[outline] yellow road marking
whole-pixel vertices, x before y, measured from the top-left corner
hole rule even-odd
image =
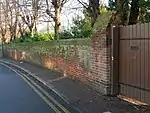
[[[22,70],[23,70],[28,73],[35,78],[41,82],[45,85],[58,95],[59,95],[62,100],[63,98],[63,102],[64,101],[68,104],[70,103],[65,99],[63,97],[62,98],[60,94],[55,91],[56,90],[49,88],[51,87],[53,86],[51,86],[49,87],[47,82],[41,78],[39,78],[39,77],[34,75],[34,74],[30,72],[26,69],[22,68],[22,67],[9,62],[2,60],[0,60],[0,62],[4,63],[9,64],[18,68]],[[50,84],[49,83],[49,85],[50,85]]]
[[[33,83],[31,84],[33,84],[37,87],[49,98],[60,108],[66,113],[71,113],[69,111],[58,102],[51,96],[44,90],[43,89],[43,88],[38,85],[34,82],[32,81],[27,77],[23,74],[21,74]]]
[[[35,83],[31,81],[36,87],[37,87],[48,97],[60,108],[66,113],[70,113],[68,110],[59,103],[51,96],[44,90],[38,85]]]
[[[61,113],[56,107],[43,96],[42,93],[41,93],[30,83],[23,77],[20,75],[21,74],[17,72],[17,71],[10,67],[2,63],[0,63],[1,64],[7,67],[13,71],[21,77],[33,90],[46,102],[49,106],[50,107],[57,113]]]

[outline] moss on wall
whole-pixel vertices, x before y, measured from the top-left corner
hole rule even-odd
[[[50,56],[56,58],[56,57],[60,57],[66,60],[73,61],[79,61],[83,68],[89,69],[91,48],[91,39],[79,39],[75,40],[71,39],[73,40],[68,40],[52,41],[42,42],[24,43],[17,43],[9,44],[5,45],[5,49],[8,50],[14,50],[22,52],[25,52],[27,56],[33,56],[37,54],[45,54],[45,56]]]

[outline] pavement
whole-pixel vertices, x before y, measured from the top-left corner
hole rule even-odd
[[[65,104],[62,104],[65,106],[66,103],[72,107],[67,109],[74,109],[76,110],[71,110],[71,113],[75,113],[79,112],[84,113],[150,113],[150,111],[149,109],[138,106],[132,104],[122,100],[116,97],[111,97],[102,95],[93,90],[93,89],[86,84],[81,82],[80,81],[71,79],[65,76],[65,77],[61,74],[57,72],[52,71],[37,65],[22,61],[19,61],[7,59],[2,59],[3,62],[11,64],[18,67],[15,68],[19,68],[25,71],[43,84],[50,89],[50,92],[48,93],[53,93],[50,95],[55,95],[56,99],[65,101]],[[43,113],[47,113],[45,112],[40,112]]]

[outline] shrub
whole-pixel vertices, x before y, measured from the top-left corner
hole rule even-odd
[[[70,31],[67,31],[65,30],[59,34],[59,39],[68,39],[73,38],[73,36]]]
[[[54,40],[54,34],[53,33],[49,34],[51,33],[46,33],[36,34],[33,36],[32,37],[30,33],[25,33],[25,35],[23,37],[17,38],[14,40],[13,39],[13,43],[27,42],[41,41],[45,41]]]

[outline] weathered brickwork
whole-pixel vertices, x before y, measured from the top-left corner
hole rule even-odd
[[[111,54],[110,49],[110,45],[108,45],[108,43],[106,39],[106,35],[101,33],[102,32],[97,32],[93,37],[92,45],[92,49],[91,54],[92,54],[92,58],[91,75],[93,76],[88,79],[91,81],[91,85],[98,91],[102,93],[107,95],[110,94],[110,52]]]
[[[46,53],[33,51],[33,47],[28,48],[25,50],[17,48],[17,46],[13,47],[5,48],[5,56],[12,58],[16,60],[23,60],[40,65],[44,67],[49,69],[54,70],[61,72],[64,76],[67,76],[81,80],[83,82],[85,82],[101,93],[106,94],[106,95],[110,93],[109,91],[110,87],[110,53],[109,46],[106,46],[106,41],[105,34],[103,35],[99,33],[96,33],[93,37],[92,41],[92,45],[75,45],[77,44],[72,45],[68,45],[50,46],[50,48]]]
[[[29,48],[25,51],[24,52],[19,50],[18,48],[16,51],[16,48],[6,48],[5,51],[5,56],[17,60],[23,60],[37,64],[49,69],[54,70],[61,72],[64,76],[68,76],[70,77],[77,78],[82,81],[87,82],[88,80],[88,79],[87,75],[90,69],[90,65],[89,64],[90,60],[91,46],[85,45],[82,46],[78,45],[63,45],[59,47],[58,46],[51,48],[51,52],[49,53],[35,52],[31,52]]]

